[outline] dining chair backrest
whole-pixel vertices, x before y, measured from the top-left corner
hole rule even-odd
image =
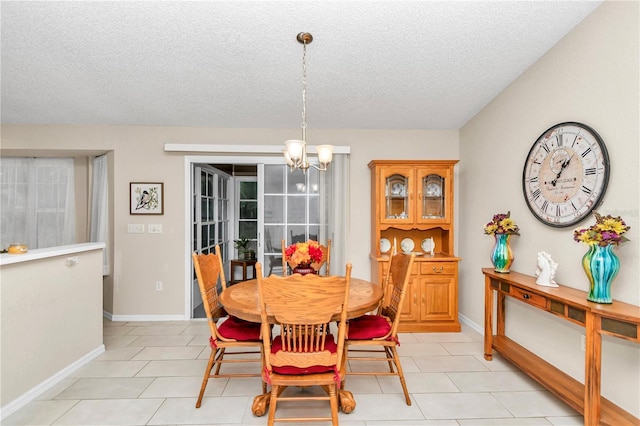
[[[415,254],[397,253],[391,257],[387,274],[385,281],[386,288],[384,302],[380,308],[379,314],[388,317],[392,322],[391,336],[396,336],[400,320],[400,313],[407,290],[408,285],[411,278],[411,271],[415,258]]]
[[[219,299],[217,284],[220,279],[222,288],[226,290],[226,283],[221,255],[219,246],[215,246],[215,253],[203,254],[192,253],[192,255],[195,272],[203,302],[203,305],[211,330],[212,337],[217,335],[216,320],[227,315]]]
[[[384,274],[380,283],[381,287],[383,291],[383,296],[376,310],[376,314],[380,315],[382,307],[387,305],[389,303],[390,293],[390,287],[389,283],[391,279],[391,262],[393,258],[393,255],[388,255],[388,258],[383,265]]]
[[[331,243],[333,242],[329,238],[326,245],[319,244],[322,251],[322,257],[320,262],[316,262],[311,264],[314,270],[319,271],[324,267],[324,276],[330,276]],[[281,240],[282,254],[282,261],[283,275],[289,275],[288,271],[292,269],[298,265],[292,263],[287,260],[286,255],[286,250],[287,246],[285,240]]]
[[[308,367],[314,365],[336,366],[338,372],[341,367],[346,329],[346,319],[351,269],[351,265],[347,263],[345,276],[334,276],[326,277],[313,274],[302,275],[296,274],[285,277],[274,275],[262,277],[261,265],[257,264],[257,270],[263,335],[268,336],[269,326],[267,312],[274,317],[280,325],[280,337],[283,347],[275,354],[271,353],[271,341],[268,337],[264,339],[265,353],[265,363],[268,370],[273,366],[283,366]],[[338,322],[337,351],[327,350],[327,344],[332,343],[325,340],[329,337],[329,326],[334,315],[339,312],[341,317]]]

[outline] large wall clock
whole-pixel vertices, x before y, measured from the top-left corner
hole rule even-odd
[[[536,140],[530,150],[524,165],[522,181],[524,196],[528,207],[535,217],[545,224],[554,227],[567,227],[577,224],[587,217],[601,202],[608,184],[610,167],[608,154],[604,142],[595,130],[586,125],[575,122],[564,122],[553,126],[541,134]]]

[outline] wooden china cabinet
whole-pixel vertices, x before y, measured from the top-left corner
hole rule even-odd
[[[388,256],[395,252],[416,252],[412,275],[402,309],[399,331],[425,331],[442,332],[461,331],[458,316],[458,258],[454,255],[453,186],[454,167],[458,160],[373,160],[368,165],[371,170],[371,197],[372,201],[371,236],[372,281],[381,282],[386,272]]]

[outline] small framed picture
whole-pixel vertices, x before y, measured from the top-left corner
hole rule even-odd
[[[163,183],[147,182],[130,182],[130,215],[162,215],[164,212],[164,198]]]

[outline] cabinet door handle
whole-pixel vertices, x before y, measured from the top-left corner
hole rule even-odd
[[[423,306],[425,302],[425,297],[426,296],[422,295],[422,302]]]
[[[417,303],[417,297],[414,293],[414,298],[413,302],[415,306]]]
[[[444,271],[444,267],[442,265],[439,269],[439,271],[434,265],[432,268],[435,273],[442,273]]]
[[[526,299],[530,299],[531,296],[530,295],[525,293],[524,295],[523,293],[523,298]]]

